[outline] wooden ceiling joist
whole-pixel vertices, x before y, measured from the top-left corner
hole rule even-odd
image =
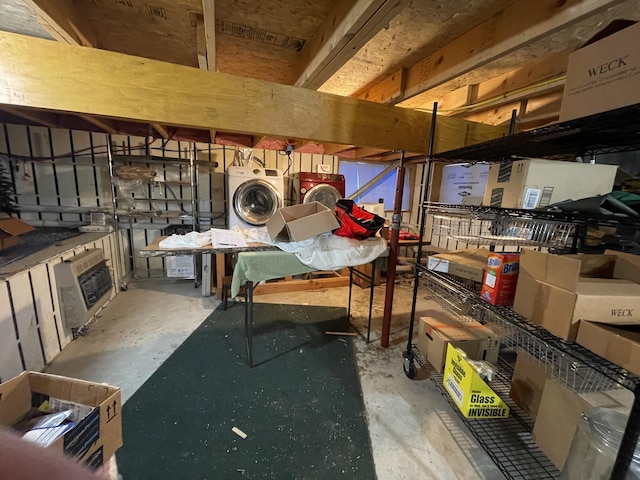
[[[383,149],[427,152],[430,115],[426,113],[283,85],[213,72],[96,49],[83,48],[4,32],[0,32],[0,105],[19,106],[62,112],[80,113],[149,124],[158,123],[168,126],[290,138],[299,138],[313,141],[375,147]],[[501,136],[504,130],[443,116],[436,134],[436,150],[441,151]],[[287,106],[287,114],[274,116],[283,106]]]
[[[88,115],[82,113],[76,114],[76,115],[85,121],[91,124],[96,126],[105,132],[110,134],[114,134],[119,133],[118,127],[114,125],[108,120],[99,118],[94,116]]]
[[[408,69],[404,94],[402,100],[406,100],[493,61],[515,50],[569,26],[585,18],[622,2],[624,0],[539,0],[535,2],[528,0],[521,0],[510,5],[494,17],[472,29],[444,47],[414,64]],[[371,90],[375,89],[377,85],[372,85]],[[366,90],[359,93],[366,95]]]
[[[91,36],[82,25],[82,18],[66,0],[25,0],[25,2],[36,14],[40,23],[56,40],[73,45],[79,45],[91,47],[95,47],[97,42]]]
[[[374,36],[407,4],[408,0],[342,0],[335,3],[335,7],[324,20],[315,36],[305,47],[299,69],[300,73],[295,85],[299,87],[317,89],[334,74]]]
[[[206,60],[207,70],[216,71],[216,55],[215,32],[215,0],[202,0],[203,13],[204,29],[206,53]]]

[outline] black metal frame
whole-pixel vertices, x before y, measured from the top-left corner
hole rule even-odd
[[[250,368],[254,367],[253,362],[253,304],[254,282],[248,281],[244,284],[245,291],[244,314],[245,344],[247,363]],[[363,279],[370,281],[369,307],[366,340],[369,344],[370,338],[371,322],[375,283],[376,264],[377,258],[371,262],[372,268],[372,274],[368,275],[355,269],[355,267],[349,267],[350,276],[349,277],[349,291],[347,317],[350,324],[351,300],[352,296],[353,278],[354,274]]]

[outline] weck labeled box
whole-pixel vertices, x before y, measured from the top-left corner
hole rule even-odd
[[[458,351],[450,343],[447,348],[447,353],[443,380],[445,388],[460,410],[466,418],[505,418],[509,416],[509,408],[503,401],[479,375],[476,371]]]
[[[486,301],[494,305],[507,306],[513,305],[519,273],[520,254],[510,254],[490,253],[488,260],[481,291],[481,298]]]
[[[640,23],[636,23],[576,51],[570,55],[567,70],[567,74],[560,111],[560,121],[566,121],[640,103],[640,50],[636,47],[640,41]]]
[[[93,467],[98,467],[110,458],[122,444],[121,405],[121,394],[119,388],[72,378],[42,373],[26,371],[0,385],[0,425],[11,427],[22,421],[32,408],[38,408],[44,401],[62,403],[72,402],[89,407],[87,416],[78,419],[73,427],[67,430],[47,447],[66,454],[81,462]]]
[[[281,208],[267,221],[266,226],[271,239],[284,242],[301,241],[311,237],[337,229],[340,225],[332,210],[318,202],[310,202],[308,203]]]

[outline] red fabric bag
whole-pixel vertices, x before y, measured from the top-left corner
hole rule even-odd
[[[336,203],[334,209],[335,214],[340,224],[339,228],[332,231],[336,235],[362,240],[375,235],[384,225],[385,219],[377,215],[360,208],[352,200],[346,199],[339,199]]]

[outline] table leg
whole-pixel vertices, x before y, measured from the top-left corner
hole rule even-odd
[[[353,267],[349,267],[349,286],[348,303],[348,307],[347,318],[350,325],[351,323],[350,313],[351,305],[352,292],[353,280]]]
[[[376,265],[376,260],[371,262],[372,266],[370,281],[370,288],[369,311],[368,316],[367,339],[367,345],[370,340],[370,335],[372,312],[372,308],[373,304],[375,283]]]
[[[253,368],[252,354],[253,318],[253,282],[248,281],[245,285],[245,342],[248,367]]]

